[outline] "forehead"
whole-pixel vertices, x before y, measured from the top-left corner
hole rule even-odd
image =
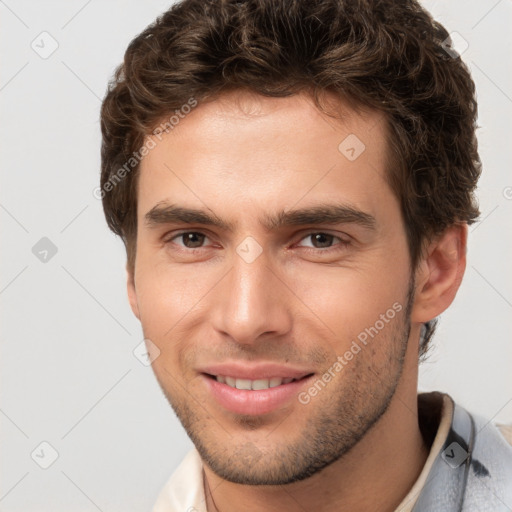
[[[158,202],[179,202],[185,206],[200,206],[216,204],[219,209],[237,208],[240,215],[261,201],[265,210],[282,208],[300,201],[304,207],[309,202],[339,200],[346,203],[372,210],[371,199],[385,198],[387,149],[385,117],[381,112],[355,109],[349,104],[326,94],[324,105],[337,117],[331,117],[320,111],[308,95],[300,94],[283,98],[271,98],[244,91],[234,91],[197,106],[179,119],[167,133],[149,137],[153,147],[141,162],[139,182],[139,211],[143,215]]]
[[[242,138],[246,135],[254,136],[254,130],[259,130],[258,141],[262,142],[268,139],[275,140],[276,135],[279,139],[286,140],[291,134],[302,139],[308,139],[317,144],[319,137],[325,137],[334,131],[343,131],[348,130],[369,142],[369,137],[385,135],[386,127],[385,115],[379,111],[370,109],[336,96],[332,92],[324,91],[321,95],[322,112],[309,94],[305,92],[286,97],[266,97],[251,91],[236,90],[225,93],[201,103],[184,115],[174,116],[171,128],[166,135],[173,134],[176,141],[180,140],[180,144],[188,142],[199,144],[201,140],[219,138],[225,133]],[[292,126],[293,131],[287,130]],[[167,120],[164,116],[163,123]]]

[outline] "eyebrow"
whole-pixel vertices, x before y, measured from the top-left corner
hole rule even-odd
[[[284,227],[306,225],[337,224],[356,224],[373,231],[376,226],[376,219],[371,215],[348,205],[322,204],[314,206],[287,211],[283,210],[272,216],[266,215],[260,222],[268,232]],[[182,207],[164,202],[156,205],[145,214],[145,224],[151,228],[161,225],[177,223],[184,224],[198,224],[214,226],[228,232],[234,232],[236,224],[222,219],[211,211]]]

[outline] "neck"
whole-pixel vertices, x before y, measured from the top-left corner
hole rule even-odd
[[[280,486],[250,486],[237,484],[221,479],[204,465],[207,512],[237,512],[242,509],[246,512],[313,510],[320,512],[361,512],[369,510],[378,510],[384,512],[393,512],[407,494],[420,474],[429,453],[419,430],[417,400],[417,353],[407,355],[402,377],[387,411],[358,444],[340,459],[318,473],[302,481]]]

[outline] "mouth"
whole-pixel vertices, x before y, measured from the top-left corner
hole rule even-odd
[[[230,387],[241,390],[256,390],[254,391],[269,389],[296,381],[300,380],[304,377],[299,378],[283,377],[276,377],[252,380],[243,378],[238,378],[230,376],[204,374],[222,384],[225,384]]]
[[[254,415],[267,414],[292,403],[302,388],[313,378],[314,374],[309,373],[293,377],[287,376],[279,376],[251,379],[234,376],[201,373],[207,387],[207,391],[217,403],[224,409],[235,414]]]

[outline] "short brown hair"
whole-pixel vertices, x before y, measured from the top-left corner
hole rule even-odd
[[[449,33],[414,0],[184,0],[175,4],[131,42],[110,84],[102,105],[101,195],[108,225],[126,244],[129,269],[134,270],[137,229],[136,218],[138,162],[134,156],[159,123],[194,98],[199,104],[232,89],[247,89],[266,96],[283,97],[305,91],[310,93],[318,106],[321,91],[329,91],[356,104],[384,112],[387,122],[391,157],[387,178],[401,205],[413,269],[417,264],[424,243],[456,222],[473,223],[480,215],[473,194],[481,171],[475,134],[477,110],[474,84],[466,66],[450,47]],[[423,355],[436,323],[429,322],[423,328],[421,349]],[[132,161],[133,171],[125,165]]]

